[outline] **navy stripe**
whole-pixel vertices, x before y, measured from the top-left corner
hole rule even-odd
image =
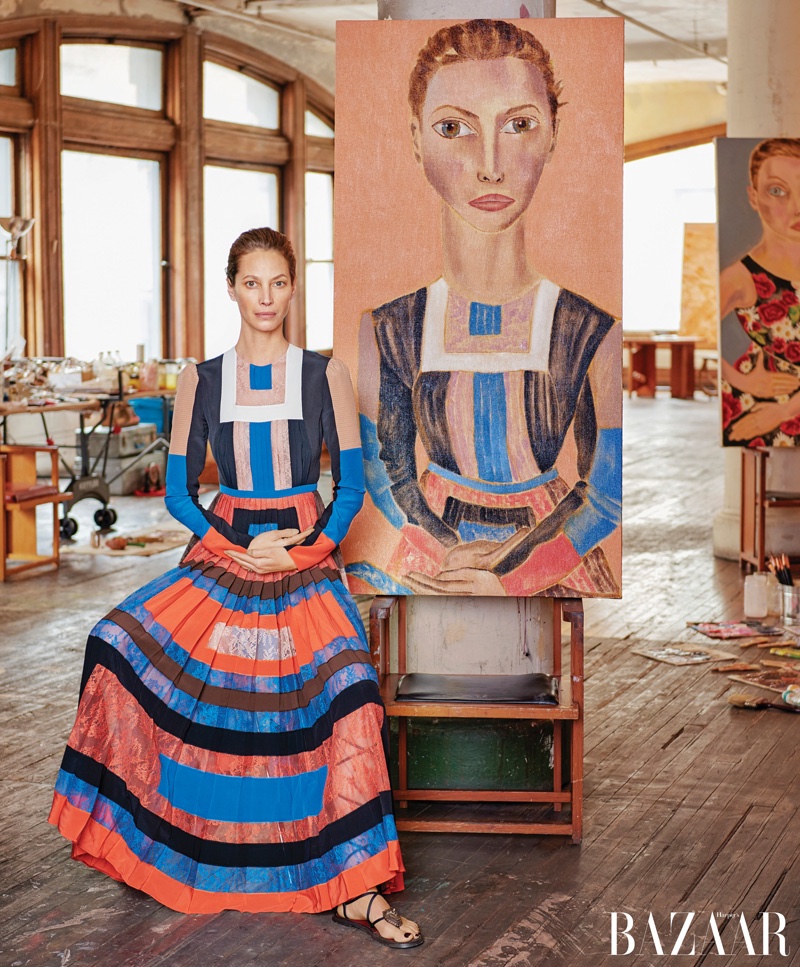
[[[357,837],[382,822],[385,816],[392,815],[392,794],[387,790],[321,829],[319,835],[302,840],[273,843],[231,843],[203,839],[185,831],[145,807],[127,787],[124,780],[90,757],[67,746],[62,766],[63,771],[98,789],[101,795],[125,809],[132,817],[138,829],[155,841],[182,855],[190,857],[197,863],[223,867],[278,867],[298,865],[323,856],[332,849]]]
[[[350,685],[331,700],[328,711],[310,727],[282,733],[245,732],[194,723],[172,709],[151,692],[138,677],[128,662],[110,644],[91,634],[88,640],[81,690],[81,694],[94,668],[99,665],[109,670],[138,703],[157,727],[187,743],[207,750],[240,756],[259,755],[283,756],[316,750],[331,736],[336,722],[368,704],[382,705],[377,686],[373,680],[362,680]]]

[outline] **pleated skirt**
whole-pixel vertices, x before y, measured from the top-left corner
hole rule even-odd
[[[57,780],[50,820],[73,845],[72,856],[184,913],[208,913],[224,910],[321,912],[380,883],[389,891],[402,889],[402,863],[394,820],[387,766],[388,732],[363,625],[337,563],[330,557],[311,569],[287,574],[255,575],[193,540],[179,565],[131,595],[94,627],[88,641],[77,716]],[[306,493],[270,501],[219,495],[213,511],[231,523],[237,513],[283,525],[290,516],[302,530],[318,518],[318,495]]]

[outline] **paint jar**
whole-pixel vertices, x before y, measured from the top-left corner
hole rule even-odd
[[[769,573],[767,575],[767,614],[780,616],[782,611],[782,586],[778,581],[776,575]]]
[[[765,573],[761,572],[744,577],[744,592],[743,609],[745,617],[758,618],[765,617],[767,613],[767,577]]]
[[[782,694],[782,698],[785,703],[794,707],[800,708],[800,686],[796,685],[790,685]]]
[[[781,614],[783,626],[791,627],[800,627],[800,588],[792,586],[783,586],[782,591],[782,609]]]

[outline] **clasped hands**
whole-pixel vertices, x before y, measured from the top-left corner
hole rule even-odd
[[[420,593],[434,593],[458,595],[477,595],[498,596],[506,593],[500,580],[492,570],[498,563],[530,534],[530,528],[522,528],[504,542],[477,540],[455,545],[446,554],[438,575],[431,576],[418,572],[412,572],[404,575],[404,581],[411,589]]]
[[[246,569],[262,574],[290,571],[296,570],[296,566],[286,548],[301,543],[313,532],[315,528],[311,527],[303,531],[294,528],[266,531],[255,536],[248,547],[224,552],[227,556]]]

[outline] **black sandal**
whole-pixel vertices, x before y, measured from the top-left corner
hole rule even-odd
[[[408,941],[396,941],[382,936],[375,925],[382,920],[397,928],[402,928],[402,918],[394,908],[387,908],[382,915],[373,921],[369,919],[370,908],[375,898],[381,894],[377,891],[369,891],[359,895],[344,903],[340,904],[343,916],[334,911],[332,918],[334,922],[363,930],[369,934],[372,938],[383,945],[397,949],[403,949],[415,947],[425,943],[422,933]],[[353,920],[347,917],[346,912],[347,906],[366,896],[372,897],[367,907],[366,920]]]

